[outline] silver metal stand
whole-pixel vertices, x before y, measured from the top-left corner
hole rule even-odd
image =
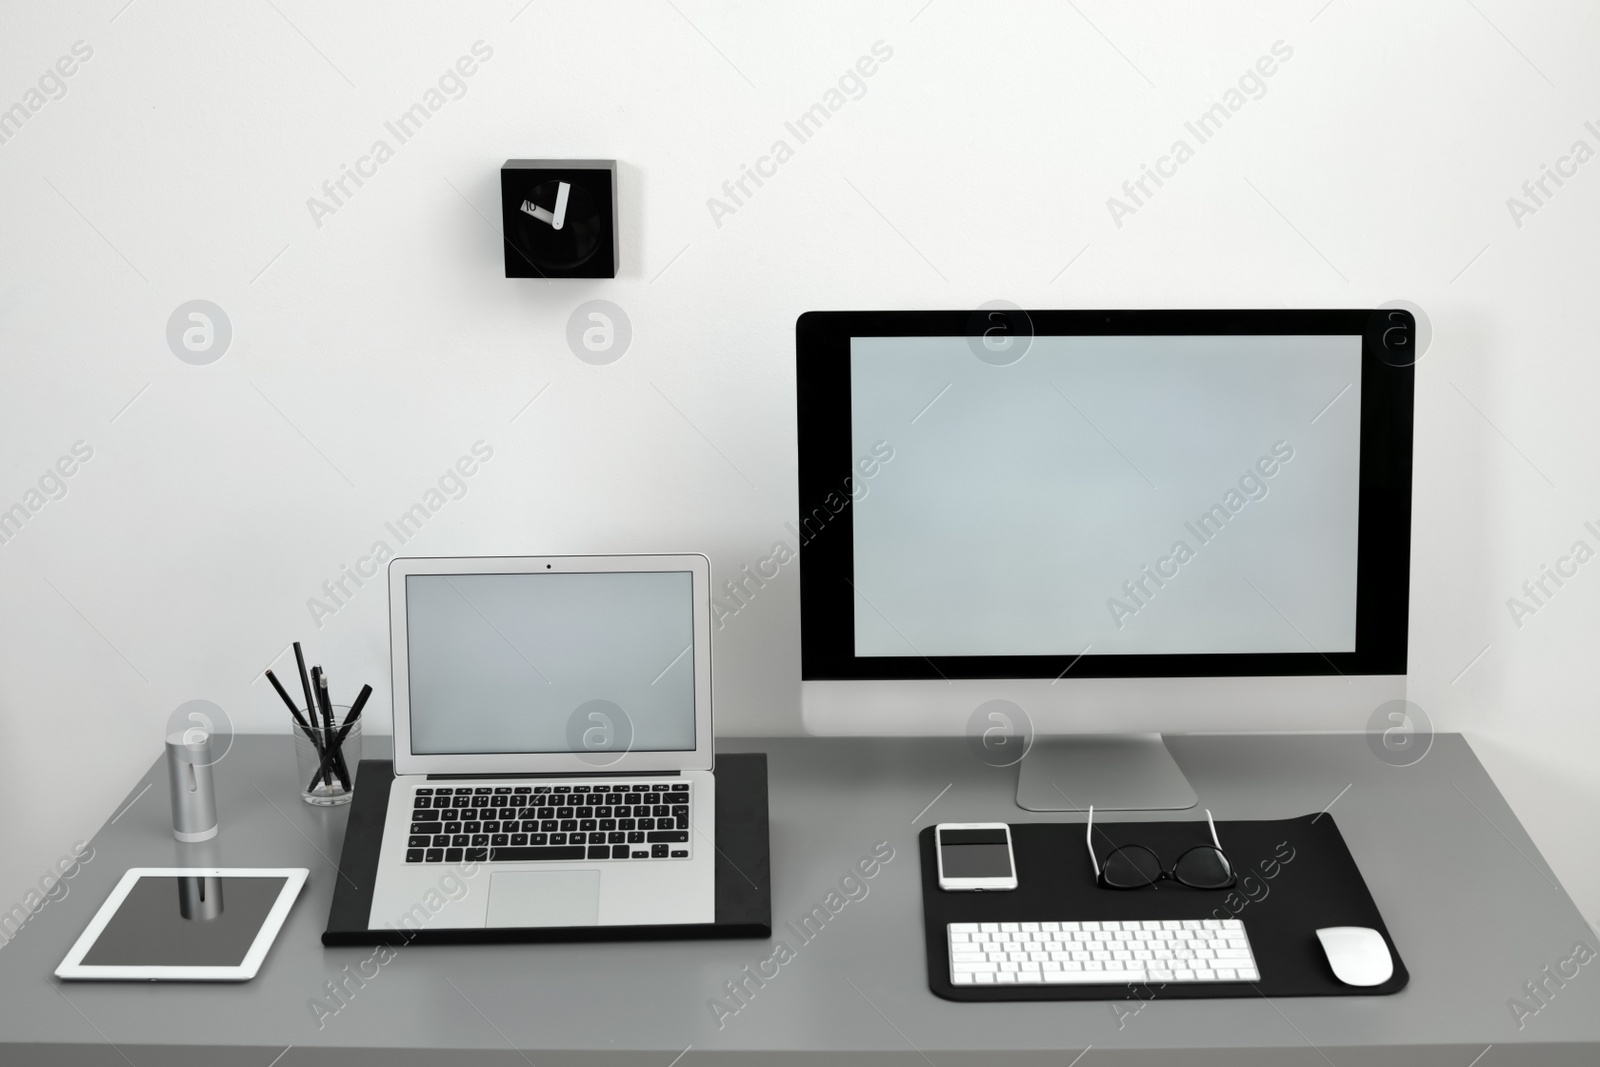
[[[1016,799],[1020,808],[1035,811],[1087,811],[1092,804],[1096,811],[1189,809],[1197,804],[1198,797],[1158,734],[1124,734],[1120,735],[1087,735],[1037,740],[1021,763]]]

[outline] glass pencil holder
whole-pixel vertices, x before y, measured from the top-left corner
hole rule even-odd
[[[344,726],[349,706],[332,706],[333,730],[328,730],[320,713],[314,715],[301,711],[310,730],[294,725],[294,742],[297,778],[302,799],[310,805],[335,806],[349,803],[353,794],[355,773],[361,757],[361,719]]]

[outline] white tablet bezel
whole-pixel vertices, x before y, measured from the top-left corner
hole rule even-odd
[[[307,868],[131,868],[124,874],[54,973],[61,979],[103,980],[245,981],[254,977],[286,919],[309,874]],[[236,966],[124,966],[84,965],[82,961],[129,894],[137,880],[145,877],[283,878],[284,884],[241,963]]]
[[[518,557],[396,557],[388,565],[393,725],[393,762],[396,775],[422,774],[485,775],[569,773],[592,774],[601,771],[618,774],[709,769],[713,768],[710,562],[699,553],[672,554],[589,555]],[[692,573],[694,652],[694,749],[625,752],[600,767],[580,753],[489,753],[421,754],[412,752],[411,744],[405,580],[409,575],[658,572],[666,571]]]

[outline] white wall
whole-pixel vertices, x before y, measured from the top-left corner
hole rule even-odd
[[[1518,227],[1505,201],[1580,138],[1600,149],[1595,20],[1580,3],[1115,5],[1111,4],[631,2],[331,5],[297,0],[231,5],[106,1],[8,7],[0,17],[0,107],[16,102],[78,40],[94,53],[0,150],[0,507],[8,507],[80,439],[94,455],[0,552],[0,905],[107,814],[159,751],[162,723],[186,699],[215,700],[243,731],[287,727],[260,674],[298,636],[345,690],[370,680],[386,695],[385,593],[370,586],[318,629],[305,603],[479,439],[495,455],[407,549],[430,554],[701,549],[724,571],[761,557],[794,515],[793,319],[807,308],[970,306],[995,297],[1037,307],[1369,306],[1403,297],[1427,308],[1436,337],[1418,372],[1411,693],[1442,729],[1463,729],[1585,911],[1600,911],[1594,649],[1600,562],[1588,564],[1518,629],[1505,600],[1600,520],[1593,316],[1600,162],[1589,163]],[[499,163],[514,156],[620,159],[623,269],[615,282],[505,281],[496,226]],[[717,635],[719,728],[726,733],[797,732],[797,593],[792,567]],[[715,222],[705,203],[880,40],[894,57],[736,213]],[[338,212],[315,225],[306,203],[480,39],[494,55]],[[563,342],[567,314],[593,296],[624,306],[636,332],[631,351],[609,367],[581,363]],[[221,304],[235,329],[231,349],[209,367],[180,363],[163,338],[172,310],[194,297]],[[1183,129],[1280,40],[1294,53],[1213,140],[1200,145]],[[1106,201],[1183,137],[1196,152],[1138,213],[1114,223]]]

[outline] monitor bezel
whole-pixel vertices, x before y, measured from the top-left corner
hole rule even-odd
[[[603,775],[713,769],[710,583],[709,558],[697,553],[668,554],[511,556],[493,557],[397,557],[389,562],[390,640],[395,774],[467,775],[560,774]],[[694,651],[694,748],[679,750],[629,751],[599,763],[591,753],[419,753],[412,751],[405,581],[411,575],[599,573],[619,572],[689,572],[692,576]]]
[[[853,337],[967,336],[974,311],[821,311],[802,314],[796,322],[796,365],[802,680],[891,680],[1074,677],[1086,678],[1405,675],[1407,663],[1414,373],[1409,347],[1417,333],[1410,312],[1388,308],[1321,310],[1027,310],[1034,336],[1221,335],[1354,335],[1362,338],[1356,637],[1354,652],[1322,652],[973,656],[856,656],[854,635],[852,487],[858,477],[852,448],[850,342]],[[820,508],[827,518],[814,531],[805,524]]]

